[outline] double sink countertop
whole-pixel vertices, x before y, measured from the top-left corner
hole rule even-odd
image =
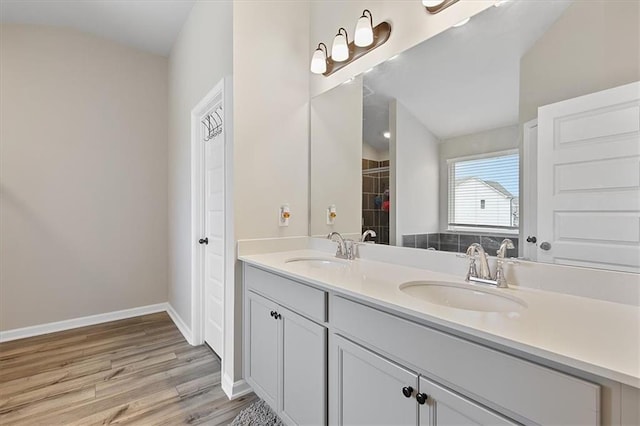
[[[464,281],[465,270],[456,275],[435,272],[423,269],[364,259],[328,263],[299,261],[287,263],[292,259],[309,258],[335,259],[332,254],[322,251],[305,249],[272,253],[238,256],[241,261],[268,271],[376,305],[414,318],[427,325],[432,324],[443,330],[487,344],[493,344],[622,383],[640,389],[640,307],[595,299],[520,287],[512,287],[493,291],[522,300],[527,308],[506,312],[484,312],[455,308],[431,302],[411,295],[401,289],[401,285],[408,282],[423,281],[446,282],[472,286]]]

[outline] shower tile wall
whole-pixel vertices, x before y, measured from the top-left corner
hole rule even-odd
[[[381,206],[377,208],[375,200],[377,196],[383,198],[384,191],[389,188],[389,161],[379,161],[364,159],[362,161],[363,177],[362,210],[362,231],[369,229],[373,230],[377,233],[376,243],[381,244],[389,244],[389,212],[383,211]],[[366,170],[381,168],[385,166],[388,170],[366,173]]]

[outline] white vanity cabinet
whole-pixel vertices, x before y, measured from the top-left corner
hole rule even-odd
[[[312,425],[486,425],[533,424],[597,426],[602,423],[601,386],[517,355],[462,338],[401,313],[333,291],[329,291],[245,264],[244,268],[245,316],[244,328],[245,356],[245,377],[255,392],[273,408],[287,424]]]
[[[326,401],[327,361],[327,329],[322,325],[304,316],[326,315],[326,296],[324,292],[253,268],[245,268],[245,376],[252,389],[271,406],[286,423],[293,425],[326,425],[327,405]],[[301,287],[293,292],[303,297],[298,303],[291,297],[292,293],[287,291],[289,285]],[[318,302],[323,305],[321,311],[317,310]],[[293,309],[286,309],[285,304]],[[291,310],[296,309],[300,314]]]
[[[418,412],[415,394],[418,388],[418,375],[359,346],[339,336],[332,336],[332,343],[330,373],[331,388],[335,391],[330,394],[331,414],[330,425],[381,425],[416,426],[418,422]]]
[[[462,425],[513,425],[517,424],[437,384],[398,364],[384,358],[339,336],[335,336],[332,341],[333,351],[335,357],[331,371],[331,377],[335,382],[335,393],[332,397],[331,403],[333,407],[331,423],[339,426],[360,424],[373,425],[427,426]]]
[[[428,394],[437,395],[431,419],[437,423],[446,424],[440,417],[438,400],[442,401],[442,411],[448,410],[447,416],[463,415],[482,424],[495,412],[505,416],[518,423],[531,424],[570,424],[586,426],[600,424],[600,387],[592,383],[499,351],[477,344],[340,296],[333,296],[331,300],[331,322],[334,332],[357,343],[407,369],[422,375],[421,386],[430,391],[419,390]],[[335,393],[335,382],[331,382],[330,393]],[[449,394],[443,393],[445,387],[456,391]],[[500,424],[509,424],[505,419]],[[488,406],[491,410],[482,409]]]
[[[470,400],[423,377],[420,377],[419,386],[419,393],[416,399],[420,398],[419,413],[419,426],[425,426],[481,425],[516,425],[517,423],[511,421],[477,404]]]
[[[276,304],[254,293],[249,291],[246,297],[245,321],[246,331],[245,335],[246,343],[247,361],[245,365],[248,375],[247,379],[255,391],[272,407],[277,406],[279,385],[279,346],[281,327],[277,320],[272,314],[278,308]]]

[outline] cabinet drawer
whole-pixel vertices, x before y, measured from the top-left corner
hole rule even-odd
[[[337,329],[386,353],[393,358],[397,358],[413,365],[435,379],[458,389],[474,400],[493,407],[509,416],[542,424],[565,424],[596,425],[600,424],[600,390],[599,386],[510,355],[455,337],[351,301],[335,295],[331,302],[331,322]]]
[[[245,265],[244,272],[244,282],[248,289],[261,294],[292,310],[322,322],[326,322],[326,292],[314,288],[298,282],[249,266]]]

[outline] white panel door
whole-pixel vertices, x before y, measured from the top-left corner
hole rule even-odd
[[[611,89],[541,107],[538,118],[538,260],[553,263],[640,272],[640,81]]]
[[[225,156],[224,132],[207,141],[202,141],[205,145],[204,184],[205,198],[205,235],[208,240],[205,250],[204,295],[205,299],[204,308],[204,340],[220,357],[222,356],[223,332],[225,261]],[[217,107],[217,115],[222,116],[222,109],[217,106],[205,115],[212,114]]]

